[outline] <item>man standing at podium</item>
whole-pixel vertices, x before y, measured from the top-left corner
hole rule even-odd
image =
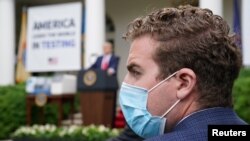
[[[109,42],[105,42],[103,46],[103,55],[98,57],[96,61],[90,68],[93,69],[100,69],[104,71],[107,71],[108,75],[115,75],[117,71],[119,61],[119,57],[114,55],[113,52],[113,47],[111,43]]]

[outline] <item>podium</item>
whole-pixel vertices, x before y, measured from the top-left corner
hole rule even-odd
[[[83,125],[88,125],[92,124],[99,125],[104,125],[108,127],[114,127],[114,123],[116,107],[116,93],[118,89],[118,83],[117,78],[115,75],[109,76],[106,71],[104,71],[97,69],[93,69],[89,70],[82,70],[78,73],[77,84],[77,89],[80,94],[80,100],[81,110]]]
[[[60,126],[62,125],[63,115],[63,105],[69,103],[70,105],[70,112],[73,116],[74,111],[74,99],[75,95],[71,93],[66,93],[68,94],[56,95],[51,95],[47,96],[47,103],[52,103],[57,105],[57,113],[58,121],[57,125]],[[32,121],[32,107],[36,105],[36,95],[32,94],[28,94],[26,97],[26,123],[27,125],[31,125]],[[40,109],[41,111],[39,112],[41,121],[42,121],[42,124],[44,124],[44,107],[41,107]],[[73,117],[72,115],[71,118],[71,122],[73,122]]]

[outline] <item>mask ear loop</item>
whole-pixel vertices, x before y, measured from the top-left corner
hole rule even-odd
[[[161,117],[161,118],[165,117],[176,105],[180,102],[180,99],[179,99],[165,112]]]
[[[176,71],[176,72],[172,74],[163,80],[159,83],[157,84],[149,90],[147,91],[150,92],[154,90],[154,89],[169,79],[175,75],[178,71]]]

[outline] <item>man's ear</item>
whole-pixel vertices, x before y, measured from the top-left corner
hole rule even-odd
[[[196,75],[193,70],[192,70],[188,68],[184,68],[180,70],[179,70],[177,74],[176,73],[176,78],[178,82],[177,93],[177,98],[179,99],[183,99],[189,95],[191,94],[194,89],[196,85],[197,79],[196,80]]]

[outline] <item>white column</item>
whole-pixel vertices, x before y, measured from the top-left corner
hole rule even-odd
[[[15,1],[13,0],[0,0],[0,85],[7,85],[14,84],[14,78],[15,54],[15,20],[14,22],[15,14],[14,5]]]
[[[84,67],[87,68],[94,62],[97,56],[102,54],[102,47],[105,40],[105,0],[86,0],[86,15],[85,36],[84,55]]]
[[[250,67],[250,25],[249,27],[250,20],[250,16],[249,12],[250,2],[249,0],[242,0],[242,12],[241,10],[242,15],[241,20],[242,18],[242,29],[241,27],[242,37],[243,53],[243,64],[246,66]]]
[[[203,8],[207,8],[211,10],[212,10],[213,13],[217,15],[219,15],[223,17],[223,0],[199,0],[199,7]]]

